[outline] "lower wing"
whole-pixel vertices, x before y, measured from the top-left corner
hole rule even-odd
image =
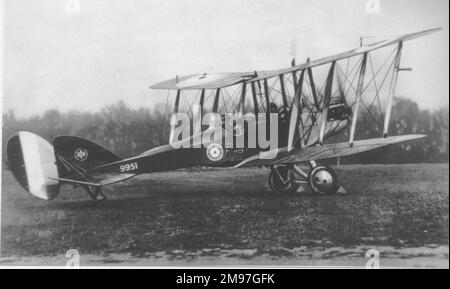
[[[348,142],[330,144],[326,144],[318,146],[312,146],[289,152],[285,149],[278,149],[276,157],[271,159],[267,158],[272,152],[262,152],[258,155],[253,156],[248,158],[235,166],[237,168],[241,167],[262,166],[281,164],[298,163],[313,160],[319,160],[352,155],[390,145],[420,139],[426,137],[425,135],[403,135],[384,138],[378,138],[354,141],[351,147]]]

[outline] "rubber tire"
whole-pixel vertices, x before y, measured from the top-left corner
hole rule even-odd
[[[272,191],[279,194],[291,194],[296,192],[300,185],[299,184],[295,184],[291,182],[287,184],[283,184],[283,182],[279,179],[278,174],[273,171],[271,171],[269,177],[269,184]],[[286,167],[280,167],[278,168],[277,168],[280,174],[284,177],[286,177],[288,173],[290,173],[288,168]]]
[[[317,194],[335,194],[337,191],[339,187],[337,184],[337,176],[334,170],[327,166],[325,166],[321,165],[314,168],[308,173],[307,181],[311,191]],[[324,170],[325,169],[326,170],[332,175],[333,179],[333,186],[331,191],[329,192],[322,192],[318,190],[317,189],[313,184],[313,180],[312,176],[318,171],[320,170]]]

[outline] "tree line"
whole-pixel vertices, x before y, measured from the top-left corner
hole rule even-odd
[[[57,110],[48,110],[43,115],[26,118],[18,118],[13,111],[3,113],[3,152],[8,138],[16,131],[23,130],[33,132],[50,141],[57,135],[71,135],[86,138],[102,145],[109,149],[121,157],[127,157],[139,154],[151,148],[168,143],[169,135],[169,121],[171,109],[163,105],[157,105],[152,108],[144,108],[134,109],[130,108],[122,101],[94,112],[71,111],[67,113],[62,113]],[[421,110],[415,102],[402,98],[396,98],[391,119],[390,135],[405,134],[424,134],[429,135],[426,139],[417,143],[397,145],[384,149],[381,153],[377,152],[367,153],[346,159],[347,162],[368,163],[404,163],[433,162],[448,162],[449,158],[448,140],[449,136],[449,111],[448,106],[431,112],[427,110]],[[380,130],[375,121],[365,121],[359,128],[365,138],[372,137],[380,137]],[[5,152],[2,160],[6,164]]]

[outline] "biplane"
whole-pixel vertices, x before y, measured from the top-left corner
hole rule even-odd
[[[401,55],[405,42],[435,32],[440,29],[431,29],[415,33],[389,38],[366,44],[361,40],[360,47],[331,56],[315,60],[307,59],[305,63],[296,65],[294,59],[290,67],[277,70],[223,73],[206,73],[181,76],[153,85],[152,89],[167,90],[171,98],[174,98],[173,113],[185,112],[189,117],[194,117],[193,104],[199,105],[201,112],[255,114],[276,114],[278,123],[278,146],[270,149],[258,147],[228,148],[220,140],[215,143],[195,148],[189,147],[174,147],[174,143],[187,140],[174,139],[172,134],[168,144],[148,150],[137,156],[123,159],[107,149],[91,141],[76,136],[56,136],[51,144],[36,134],[24,131],[16,132],[8,141],[6,151],[12,172],[22,187],[36,197],[48,200],[54,199],[58,195],[61,185],[66,184],[83,187],[94,200],[106,199],[101,187],[130,179],[136,175],[198,166],[239,168],[248,167],[265,167],[270,169],[269,182],[271,189],[277,193],[293,193],[302,185],[307,185],[314,194],[333,194],[339,190],[338,180],[334,171],[328,166],[318,164],[323,160],[348,156],[390,145],[420,139],[425,135],[403,135],[389,136],[389,127],[398,76],[401,71],[411,70],[400,66]],[[246,122],[243,128],[233,124],[223,133],[234,136],[246,133]],[[256,125],[266,126],[271,119],[267,118]],[[273,151],[277,151],[272,158],[264,157]],[[188,137],[187,141],[192,144],[194,135]],[[376,131],[379,135],[372,135],[368,131]],[[367,124],[375,129],[367,131]],[[176,125],[172,125],[171,130],[176,129]]]

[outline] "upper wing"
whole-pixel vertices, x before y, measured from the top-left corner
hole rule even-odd
[[[251,80],[253,81],[257,81],[278,76],[281,74],[291,73],[292,72],[301,70],[306,68],[310,68],[332,62],[364,54],[364,53],[379,49],[396,44],[403,41],[406,41],[421,37],[441,30],[441,28],[436,28],[409,34],[402,35],[397,37],[373,43],[354,49],[334,55],[305,63],[295,66],[284,69],[268,71],[262,71],[258,72],[258,77]]]
[[[307,68],[318,66],[335,61],[352,57],[381,48],[396,44],[400,42],[410,40],[430,34],[442,29],[440,28],[435,28],[414,33],[402,35],[397,37],[373,43],[338,54],[304,63],[299,65],[283,69],[263,71],[247,72],[200,74],[178,77],[162,82],[155,84],[150,88],[155,89],[165,89],[174,90],[178,89],[182,90],[195,89],[213,89],[225,87],[233,85],[243,81],[252,82],[279,76],[280,75],[297,71]]]
[[[153,85],[149,88],[156,89],[178,89],[183,90],[206,89],[212,89],[230,86],[249,79],[256,76],[254,73],[243,72],[241,73],[219,73],[197,74],[175,78],[162,82]]]
[[[390,145],[418,139],[426,137],[425,135],[404,135],[400,136],[395,136],[384,138],[379,138],[354,141],[353,146],[349,146],[348,142],[343,143],[327,144],[320,146],[315,146],[303,148],[289,153],[284,150],[279,151],[276,158],[272,159],[264,159],[265,152],[247,159],[235,166],[236,168],[241,167],[260,166],[295,163],[303,162],[313,160],[318,160],[352,155]]]

